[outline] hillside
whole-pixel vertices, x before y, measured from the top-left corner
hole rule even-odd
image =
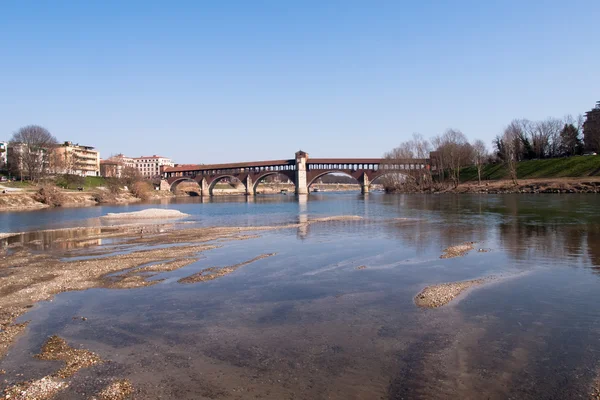
[[[517,178],[522,179],[549,178],[576,177],[600,176],[600,156],[573,156],[575,157],[547,159],[519,161],[517,168]],[[505,166],[501,164],[491,164],[483,167],[481,175],[481,180],[490,180],[509,179],[508,172]],[[477,181],[477,170],[475,166],[466,167],[461,170],[461,182],[472,181]]]

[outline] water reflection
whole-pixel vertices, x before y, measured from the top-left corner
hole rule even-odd
[[[27,232],[0,239],[0,248],[26,247],[33,250],[42,251],[54,249],[69,250],[102,245],[102,239],[94,236],[100,236],[103,232],[103,228],[85,228]]]

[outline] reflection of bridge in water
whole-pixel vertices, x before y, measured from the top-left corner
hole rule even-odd
[[[296,194],[307,194],[311,185],[321,176],[333,173],[343,173],[357,180],[363,193],[368,193],[370,184],[384,175],[392,173],[399,173],[407,175],[417,175],[430,168],[430,159],[423,159],[389,160],[378,158],[352,158],[310,159],[306,152],[298,151],[294,159],[250,162],[242,163],[203,165],[185,165],[166,168],[163,172],[163,176],[172,191],[182,182],[197,182],[200,187],[200,194],[204,196],[212,195],[216,183],[225,178],[235,178],[244,184],[246,195],[254,195],[258,185],[263,179],[271,175],[280,174],[286,176],[294,185]]]

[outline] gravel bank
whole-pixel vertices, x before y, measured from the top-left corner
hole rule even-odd
[[[464,256],[470,251],[474,249],[475,242],[466,242],[459,245],[449,247],[443,250],[444,254],[439,257],[442,259],[451,258]]]
[[[458,282],[446,283],[428,286],[416,295],[414,299],[416,305],[425,308],[436,308],[446,305],[464,291],[472,287],[480,285],[488,281],[491,278],[486,278],[482,279],[478,279]]]

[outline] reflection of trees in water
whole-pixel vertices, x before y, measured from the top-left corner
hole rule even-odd
[[[586,240],[587,250],[587,254],[595,272],[600,273],[600,224],[587,224]]]
[[[497,207],[493,212],[498,212],[502,217],[502,222],[498,224],[499,240],[503,249],[516,260],[521,261],[536,259],[570,260],[574,263],[579,262],[590,262],[596,266],[600,266],[600,221],[597,216],[586,215],[586,202],[581,203],[574,199],[551,197],[548,203],[544,202],[545,197],[538,197],[534,202],[527,196],[522,199],[517,196],[507,196],[503,198],[502,207]]]
[[[81,248],[101,244],[101,239],[97,237],[95,238],[89,236],[99,236],[102,232],[102,228],[96,228],[65,229],[50,231],[40,231],[28,232],[5,238],[0,240],[0,247],[13,247],[24,246],[38,250],[61,249],[65,250],[70,249]]]

